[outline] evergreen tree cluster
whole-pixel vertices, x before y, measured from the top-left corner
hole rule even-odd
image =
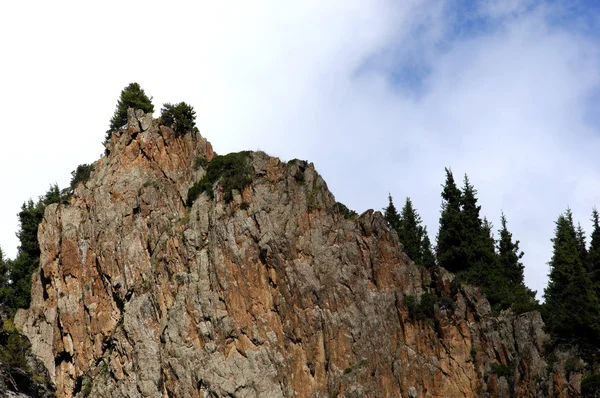
[[[113,115],[110,121],[103,144],[106,145],[109,141],[112,133],[118,130],[127,124],[127,112],[128,108],[143,110],[146,114],[154,112],[154,106],[152,103],[152,98],[147,96],[139,83],[133,82],[122,90]],[[192,106],[184,102],[181,102],[177,104],[165,103],[161,110],[161,117],[163,125],[172,126],[177,135],[182,135],[188,132],[199,132],[195,124],[196,113]],[[104,152],[108,155],[108,149]]]
[[[536,294],[524,285],[524,267],[521,261],[523,253],[519,248],[519,241],[515,241],[508,229],[506,216],[502,214],[498,241],[494,237],[492,224],[484,217],[480,215],[481,208],[478,204],[477,192],[465,174],[462,190],[458,188],[451,170],[446,169],[446,180],[442,192],[442,206],[435,255],[433,253],[427,231],[409,197],[399,214],[390,195],[388,205],[384,210],[384,216],[390,228],[396,231],[406,253],[416,263],[431,268],[439,265],[456,274],[461,281],[479,286],[485,294],[496,312],[511,307],[518,313],[525,312],[537,308]]]
[[[553,239],[553,254],[549,264],[550,268],[549,281],[544,293],[548,328],[555,336],[569,340],[583,341],[597,345],[600,341],[600,228],[598,211],[594,209],[592,215],[593,228],[589,250],[587,246],[585,233],[579,224],[577,229],[574,224],[572,212],[568,208],[565,213],[561,214],[556,222],[555,235]]]
[[[511,307],[516,314],[538,309],[542,310],[548,329],[556,338],[596,345],[600,342],[600,215],[595,208],[592,213],[593,227],[590,244],[586,244],[586,234],[580,224],[576,226],[570,209],[560,215],[556,223],[548,286],[544,291],[545,304],[541,307],[535,299],[535,293],[524,285],[524,267],[522,260],[524,255],[509,229],[506,215],[502,212],[497,240],[494,236],[493,226],[481,213],[476,190],[465,174],[461,189],[457,185],[451,170],[446,168],[446,180],[441,194],[442,202],[435,257],[432,252],[426,229],[410,198],[406,199],[404,206],[398,213],[390,194],[388,206],[384,210],[384,216],[390,228],[396,231],[405,252],[415,263],[429,267],[441,266],[456,274],[461,281],[478,286],[482,289],[496,313]]]
[[[465,174],[462,190],[457,187],[451,170],[446,169],[446,180],[442,193],[442,205],[436,252],[438,264],[456,274],[462,281],[479,286],[486,295],[494,310],[498,311],[511,307],[518,312],[528,311],[536,307],[535,293],[524,285],[524,267],[521,261],[523,253],[519,248],[519,241],[515,241],[508,229],[506,216],[502,214],[498,241],[494,237],[492,224],[480,214],[481,208],[478,204],[477,192]]]
[[[436,266],[435,259],[432,250],[426,227],[422,225],[422,220],[415,208],[413,207],[411,199],[407,197],[403,208],[400,214],[397,211],[391,195],[388,195],[389,203],[384,210],[384,216],[390,228],[396,231],[400,242],[402,243],[404,251],[415,263],[422,265],[428,268],[432,268]]]
[[[21,210],[18,214],[20,226],[17,236],[20,242],[16,258],[12,260],[5,258],[0,248],[0,302],[8,309],[14,311],[19,308],[28,308],[31,298],[31,277],[34,271],[39,268],[40,250],[37,235],[38,227],[42,220],[46,206],[61,201],[61,192],[56,184],[51,186],[47,193],[35,202],[31,199],[22,204]]]

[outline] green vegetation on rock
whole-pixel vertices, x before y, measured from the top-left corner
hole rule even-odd
[[[62,196],[57,184],[51,186],[47,193],[35,202],[30,199],[23,204],[18,215],[20,226],[17,236],[20,242],[16,258],[12,260],[0,259],[0,270],[4,270],[5,274],[0,277],[0,301],[8,310],[13,312],[20,308],[28,308],[31,300],[31,278],[33,273],[39,266],[40,250],[37,235],[38,227],[42,220],[46,206],[60,202]]]
[[[149,97],[145,93],[138,83],[135,82],[130,84],[122,90],[114,113],[109,124],[109,129],[106,133],[104,144],[105,144],[110,140],[111,134],[126,124],[127,124],[127,109],[129,108],[142,110],[145,113],[154,113],[154,107]]]
[[[184,135],[187,132],[199,132],[195,124],[196,113],[193,107],[184,102],[181,102],[177,104],[164,103],[161,112],[161,119],[163,125],[172,127],[178,136]]]
[[[547,308],[550,315],[548,320],[548,327],[555,335],[565,338],[572,338],[595,342],[600,342],[600,304],[591,280],[585,269],[571,211],[567,210],[564,214],[561,214],[556,222],[555,236],[552,241],[554,250],[550,265],[549,283],[544,293]]]
[[[232,190],[242,191],[246,186],[252,182],[253,170],[250,160],[251,151],[244,151],[220,156],[216,156],[210,161],[206,167],[206,173],[201,180],[192,186],[188,192],[187,203],[190,207],[200,194],[206,192],[212,200],[214,198],[214,185],[217,184],[222,187],[224,200],[227,204],[232,200],[233,196]]]
[[[400,214],[397,211],[390,194],[388,197],[389,202],[388,206],[384,209],[384,216],[390,228],[396,231],[399,240],[403,247],[403,251],[417,264],[426,266],[428,268],[432,268],[436,266],[435,259],[432,250],[426,227],[423,226],[421,218],[412,204],[411,198],[407,197],[403,208]]]
[[[337,210],[347,219],[354,219],[358,217],[358,213],[355,211],[348,208],[347,206],[340,202],[336,202],[335,206],[336,206]]]

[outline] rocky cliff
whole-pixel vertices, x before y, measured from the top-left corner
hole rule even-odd
[[[477,289],[459,283],[443,268],[431,271],[415,265],[402,251],[396,235],[389,230],[379,212],[368,211],[356,218],[346,219],[313,165],[302,161],[283,162],[260,152],[247,154],[253,181],[226,201],[222,185],[216,184],[212,195],[201,194],[191,206],[187,204],[187,190],[206,173],[206,165],[215,156],[209,143],[197,133],[180,136],[146,114],[130,112],[128,129],[113,135],[105,157],[98,161],[89,181],[78,186],[68,204],[49,206],[39,230],[42,269],[34,276],[31,308],[17,314],[16,322],[32,342],[33,351],[42,359],[57,387],[57,396],[132,397],[283,397],[386,396],[419,397],[527,396],[568,396],[576,394],[581,376],[577,366],[565,367],[569,354],[555,353],[552,361],[545,360],[547,339],[539,313],[491,315],[489,304]],[[426,296],[430,307],[424,316],[416,316],[407,303],[417,303]]]

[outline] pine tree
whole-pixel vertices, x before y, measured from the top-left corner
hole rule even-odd
[[[422,240],[422,234],[421,219],[414,208],[411,200],[407,196],[406,201],[401,213],[400,220],[400,226],[398,232],[399,238],[404,247],[405,253],[416,263],[422,265],[422,254],[421,250]]]
[[[463,192],[461,199],[461,212],[460,216],[462,227],[461,245],[459,250],[465,260],[463,269],[458,272],[458,276],[464,281],[481,287],[493,306],[503,299],[498,271],[497,256],[495,252],[495,241],[492,230],[492,225],[486,218],[482,221],[479,214],[481,207],[477,204],[476,191],[465,174]]]
[[[37,202],[33,202],[31,199],[22,204],[21,210],[18,214],[20,225],[19,231],[17,233],[20,243],[15,259],[7,263],[8,272],[10,277],[10,282],[3,292],[4,302],[7,307],[15,310],[18,308],[27,308],[30,302],[31,278],[33,272],[39,267],[40,249],[37,236],[38,227],[42,220],[47,205],[60,202],[61,196],[58,186],[54,184],[50,188],[46,194],[39,198]]]
[[[110,130],[113,131],[119,128],[127,123],[127,109],[130,108],[143,110],[146,113],[154,113],[154,107],[150,99],[145,93],[138,83],[135,82],[130,84],[122,90],[113,116],[110,122]]]
[[[600,217],[596,208],[594,208],[592,214],[593,230],[592,230],[590,246],[587,258],[587,271],[595,290],[597,296],[600,297]]]
[[[579,254],[583,265],[587,272],[587,261],[588,253],[586,247],[586,239],[585,232],[582,227],[580,223],[578,223],[578,226],[576,232],[577,242]]]
[[[393,202],[391,194],[388,195],[389,202],[388,206],[384,210],[384,217],[387,222],[389,227],[393,230],[397,232],[400,228],[400,217]]]
[[[513,288],[524,284],[524,267],[521,261],[524,254],[519,248],[519,240],[513,242],[512,233],[508,231],[506,217],[503,212],[501,215],[501,228],[499,231],[498,251],[499,259],[499,264],[502,275],[506,278]]]
[[[580,245],[574,225],[571,211],[567,210],[564,215],[560,215],[556,223],[555,237],[553,239],[553,256],[549,263],[550,267],[549,282],[544,295],[549,316],[548,325],[553,334],[559,337],[573,339],[582,339],[594,342],[598,341],[600,337],[600,304],[593,288],[592,283],[584,269],[580,255]]]
[[[162,123],[167,126],[171,126],[177,135],[181,136],[188,132],[199,132],[195,124],[196,113],[193,107],[184,102],[181,102],[177,104],[164,103],[161,112]]]
[[[452,272],[457,272],[465,268],[466,264],[466,259],[461,251],[462,236],[461,203],[461,192],[456,185],[451,171],[446,167],[446,181],[442,193],[442,206],[437,239],[437,246],[436,253],[438,265]]]
[[[9,281],[10,275],[9,276],[10,264],[10,260],[6,259],[3,252],[0,247],[0,303],[7,309],[7,302],[11,295],[12,295],[12,291],[9,285]]]
[[[480,262],[482,254],[488,249],[483,246],[489,246],[489,240],[488,238],[491,234],[491,229],[484,234],[480,212],[481,206],[477,205],[476,191],[470,183],[467,175],[465,174],[461,200],[461,212],[460,216],[462,227],[462,236],[460,250],[463,254],[466,260],[465,265],[465,269],[473,266],[476,262]]]
[[[8,266],[7,261],[4,257],[4,253],[0,247],[0,289],[6,287],[8,282]]]
[[[109,129],[106,133],[104,144],[110,141],[111,134],[126,124],[127,124],[127,108],[139,109],[147,113],[154,113],[154,107],[149,97],[145,93],[138,83],[135,82],[130,84],[122,90],[114,113],[109,125]],[[106,149],[106,153],[108,154],[108,149]]]
[[[539,305],[535,297],[537,293],[529,289],[524,282],[524,267],[521,261],[524,254],[519,248],[519,240],[513,242],[512,233],[508,231],[506,216],[502,212],[501,219],[501,228],[498,232],[500,238],[497,245],[498,251],[498,263],[499,283],[498,290],[501,291],[502,298],[499,308],[504,309],[510,307],[518,314],[538,309]]]
[[[478,256],[474,261],[481,263],[485,267],[492,266],[496,266],[498,260],[498,256],[495,251],[496,241],[493,234],[493,225],[488,220],[485,216],[481,225],[480,238],[481,243],[475,245],[478,250],[474,253]]]
[[[436,262],[435,257],[433,253],[430,240],[428,236],[427,228],[423,226],[422,235],[421,247],[422,259],[422,264],[427,268],[433,268],[437,266]]]
[[[427,267],[435,267],[435,258],[431,249],[431,244],[425,227],[421,225],[422,223],[421,217],[413,206],[411,199],[407,197],[400,215],[396,210],[391,195],[388,195],[389,203],[384,210],[384,217],[391,228],[396,231],[400,242],[403,246],[403,250],[416,264],[423,265]]]

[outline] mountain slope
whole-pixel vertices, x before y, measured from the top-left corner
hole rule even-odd
[[[198,134],[179,135],[145,114],[129,112],[128,129],[113,135],[106,156],[98,161],[89,181],[79,186],[69,204],[49,205],[39,231],[42,270],[34,276],[31,308],[18,313],[15,321],[32,342],[32,350],[42,359],[57,386],[57,396],[140,397],[195,397],[214,396],[259,397],[300,396],[509,396],[568,396],[577,390],[581,374],[565,372],[566,355],[546,363],[544,347],[548,340],[538,313],[492,317],[488,302],[475,287],[462,286],[444,269],[430,271],[416,265],[402,252],[396,235],[389,230],[379,212],[368,211],[355,219],[346,219],[337,209],[334,198],[312,164],[297,160],[284,163],[261,152],[244,154],[251,167],[252,183],[226,201],[228,193],[217,186],[212,200],[205,192],[189,207],[186,193],[205,173],[215,155],[210,144]],[[420,298],[424,316],[417,317],[407,304]]]

